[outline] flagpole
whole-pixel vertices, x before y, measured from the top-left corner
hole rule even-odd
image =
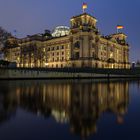
[[[117,35],[119,33],[119,29],[117,27]]]
[[[83,7],[83,13],[85,13],[85,9]]]

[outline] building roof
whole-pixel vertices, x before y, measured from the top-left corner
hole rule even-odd
[[[123,35],[127,37],[127,35],[121,32],[117,33],[116,33],[105,36],[105,38],[111,38],[116,35]]]
[[[74,15],[71,19],[80,17],[84,15],[87,15],[91,17],[96,20],[98,20],[96,18],[88,13],[82,13],[82,14],[75,16]]]

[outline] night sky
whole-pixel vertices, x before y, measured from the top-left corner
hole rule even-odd
[[[0,26],[1,26],[10,32],[13,33],[14,30],[17,30],[17,37],[24,37],[27,35],[31,35],[37,33],[43,33],[45,29],[52,29],[56,26],[61,25],[65,25],[69,26],[69,20],[71,17],[82,13],[82,6],[83,0],[0,0]],[[84,0],[88,5],[87,12],[95,16],[98,20],[98,25],[99,29],[103,35],[111,34],[116,32],[116,25],[119,24],[124,26],[126,28],[122,31],[128,35],[128,40],[131,46],[130,51],[130,60],[132,61],[140,59],[140,4],[140,0]]]

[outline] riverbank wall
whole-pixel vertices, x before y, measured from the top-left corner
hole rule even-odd
[[[140,78],[140,69],[103,69],[85,68],[65,68],[61,69],[57,68],[53,69],[37,68],[0,68],[0,80],[7,79],[82,79],[87,78],[91,79],[104,78]]]

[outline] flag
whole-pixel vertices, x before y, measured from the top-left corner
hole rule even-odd
[[[87,9],[87,4],[85,3],[83,3],[83,7],[82,5],[83,10]]]
[[[119,25],[117,25],[117,29],[123,29],[124,27],[125,26]]]

